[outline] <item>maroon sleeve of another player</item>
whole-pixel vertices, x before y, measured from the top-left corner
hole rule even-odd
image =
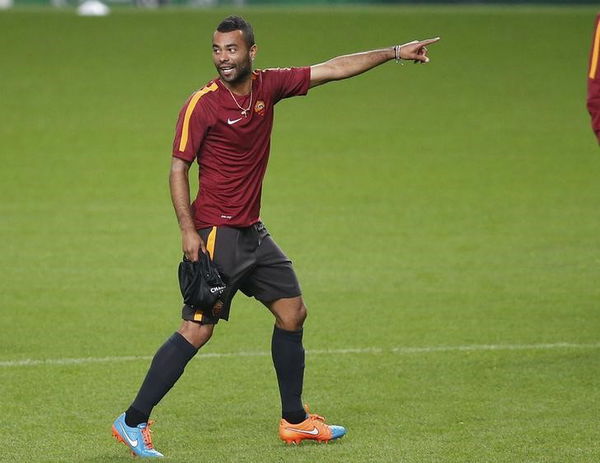
[[[295,96],[306,95],[308,91],[310,82],[310,67],[300,67],[296,68],[275,68],[262,71],[266,82],[271,89],[273,97],[273,104],[282,99]]]
[[[596,22],[592,42],[592,46],[590,54],[588,77],[588,84],[587,107],[591,117],[592,128],[600,144],[600,15],[597,15]]]
[[[200,101],[205,94],[204,89],[195,93],[188,99],[179,113],[173,145],[172,156],[185,160],[189,162],[193,162],[203,142],[209,126],[207,121],[206,108],[206,102]]]

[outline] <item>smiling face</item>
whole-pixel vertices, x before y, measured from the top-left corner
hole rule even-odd
[[[256,45],[253,45],[249,48],[247,43],[241,30],[235,30],[230,32],[222,32],[216,31],[213,36],[212,55],[213,61],[222,81],[232,86],[236,86],[244,82],[249,79],[252,71],[252,61],[256,53]]]

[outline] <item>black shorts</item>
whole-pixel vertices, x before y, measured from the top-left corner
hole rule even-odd
[[[184,305],[182,312],[182,319],[201,322],[203,324],[216,324],[220,318],[228,321],[231,302],[238,289],[248,296],[265,303],[271,302],[281,298],[289,298],[301,295],[301,290],[291,262],[270,236],[262,221],[249,227],[239,228],[225,226],[211,227],[198,230],[227,287],[223,295],[223,306],[217,315],[197,310],[192,306]]]

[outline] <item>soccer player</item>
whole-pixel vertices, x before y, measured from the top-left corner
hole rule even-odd
[[[275,103],[282,99],[306,94],[311,87],[355,76],[390,60],[411,60],[418,63],[428,63],[427,46],[440,38],[412,42],[402,45],[343,56],[309,67],[253,70],[252,66],[257,50],[251,25],[241,18],[233,16],[222,20],[213,35],[212,58],[219,76],[189,97],[180,112],[174,141],[170,174],[170,192],[181,231],[183,251],[188,260],[197,261],[200,252],[207,253],[219,269],[227,288],[220,304],[211,310],[201,310],[185,305],[182,310],[183,321],[179,329],[157,351],[139,391],[131,406],[113,423],[113,435],[130,447],[134,454],[144,457],[160,457],[151,440],[148,421],[152,410],[177,381],[189,361],[210,338],[219,319],[228,320],[231,301],[238,289],[261,302],[274,314],[275,324],[272,336],[272,357],[278,382],[282,407],[279,435],[286,443],[299,443],[305,439],[328,441],[343,437],[347,431],[341,426],[327,425],[323,417],[306,411],[301,400],[305,357],[302,341],[303,326],[307,313],[298,281],[291,262],[272,239],[259,217],[262,183],[268,161]],[[200,189],[190,206],[188,172],[194,160],[198,161]]]
[[[589,65],[588,76],[588,88],[587,105],[591,118],[592,128],[600,144],[600,13],[596,18],[596,20]]]

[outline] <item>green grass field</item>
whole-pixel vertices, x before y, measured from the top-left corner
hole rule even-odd
[[[434,7],[427,8],[249,9],[242,12],[254,25],[259,46],[258,67],[314,64],[332,56],[440,34],[442,41],[431,48],[432,62],[426,66],[388,64],[354,79],[317,88],[307,96],[279,104],[269,171],[265,182],[262,216],[274,237],[294,260],[310,311],[305,332],[307,367],[304,397],[314,411],[350,430],[343,440],[327,445],[284,446],[276,437],[280,401],[269,353],[272,319],[259,304],[240,295],[234,303],[231,322],[219,324],[216,334],[155,412],[155,446],[175,462],[599,462],[600,456],[600,153],[585,108],[586,68],[595,11],[591,8],[532,8]],[[167,177],[176,114],[188,95],[214,76],[210,55],[210,33],[229,10],[139,12],[123,9],[106,18],[79,18],[71,12],[17,11],[0,13],[0,389],[0,462],[130,462],[126,448],[110,439],[110,422],[130,404],[155,351],[179,324],[180,297],[175,277],[180,251],[179,234],[168,196]]]

